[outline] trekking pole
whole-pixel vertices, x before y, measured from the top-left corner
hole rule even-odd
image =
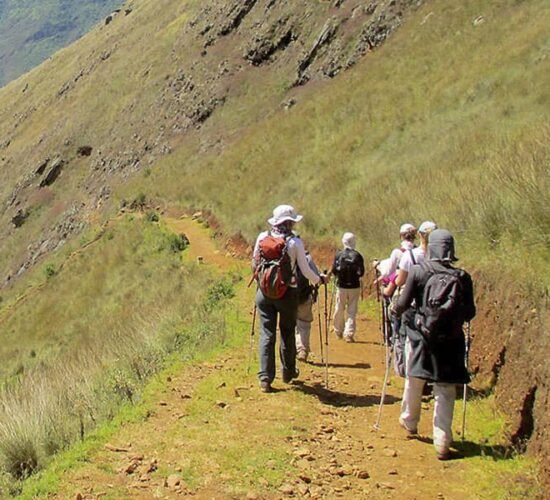
[[[389,327],[388,320],[388,305],[386,300],[383,300],[383,306],[382,310],[383,320],[383,332],[385,347],[385,372],[379,407],[376,421],[373,427],[376,431],[380,430],[380,424],[384,402],[386,396],[388,380],[389,381],[392,353],[392,349],[390,344],[388,331]]]
[[[467,392],[468,385],[466,382],[463,387],[463,404],[462,427],[462,443],[465,439],[466,412]],[[468,322],[466,326],[465,345],[465,364],[466,372],[468,372],[468,364],[470,341],[470,322]]]
[[[329,318],[332,318],[333,312],[334,300],[336,288],[335,283],[335,279],[333,278],[331,278],[331,294],[329,312]]]
[[[329,327],[329,323],[327,306],[328,300],[328,287],[326,281],[324,284],[324,304],[325,326],[325,384],[325,388],[328,389],[328,347]],[[326,276],[326,270],[325,273]]]
[[[255,327],[256,318],[257,312],[257,307],[256,302],[254,302],[253,315],[250,336],[250,346],[248,359],[247,374],[249,376],[252,359],[254,345]]]
[[[319,346],[321,357],[321,363],[324,363],[323,342],[322,333],[321,307],[320,303],[319,294],[317,294],[317,306],[318,318],[319,340]]]

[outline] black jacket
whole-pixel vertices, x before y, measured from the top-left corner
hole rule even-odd
[[[402,327],[412,345],[407,368],[407,375],[436,382],[461,384],[469,382],[469,378],[465,365],[465,341],[462,322],[457,322],[451,331],[445,336],[434,341],[428,341],[420,332],[415,324],[415,315],[418,310],[422,311],[424,290],[430,275],[428,267],[424,265],[413,265],[409,274],[405,287],[397,302],[394,311],[397,315],[402,315]],[[474,301],[472,280],[468,273],[463,272],[462,281],[464,302],[460,317],[465,321],[469,321],[475,316],[476,312]],[[436,261],[429,261],[434,271],[445,271],[452,267],[448,264]]]
[[[337,252],[333,264],[331,272],[337,277],[337,286],[340,288],[352,289],[360,287],[360,278],[365,274],[364,264],[364,260],[362,256],[357,250],[346,248]]]

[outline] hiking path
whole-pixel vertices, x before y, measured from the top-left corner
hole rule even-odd
[[[320,358],[318,316],[324,321],[323,293],[320,299],[320,309],[314,308],[315,320],[312,327],[312,353],[307,363],[299,363],[300,377],[293,385],[282,384],[279,370],[272,394],[261,394],[256,377],[259,328],[257,323],[251,351],[249,336],[253,308],[253,290],[240,283],[234,307],[243,338],[208,357],[191,362],[160,380],[143,418],[121,425],[114,434],[91,451],[84,462],[63,474],[57,493],[49,498],[176,498],[189,495],[198,498],[396,498],[419,499],[469,498],[465,460],[437,461],[431,442],[431,404],[427,399],[423,406],[418,439],[408,439],[398,424],[402,380],[392,374],[383,409],[380,430],[374,430],[384,375],[384,348],[379,330],[378,306],[374,300],[360,305],[356,343],[347,343],[330,335],[328,357],[328,389],[325,385],[325,367]],[[186,258],[199,260],[206,266],[213,266],[221,273],[246,265],[217,246],[208,229],[189,218],[166,218],[165,222],[172,231],[186,234],[190,241]],[[455,424],[457,430],[461,403],[457,401]]]

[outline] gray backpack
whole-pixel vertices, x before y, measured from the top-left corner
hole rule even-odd
[[[464,282],[465,270],[449,268],[444,271],[434,269],[430,263],[423,263],[422,266],[430,275],[424,289],[423,304],[416,316],[415,320],[417,328],[427,340],[432,341],[442,340],[456,332],[456,324],[461,326],[464,322]]]

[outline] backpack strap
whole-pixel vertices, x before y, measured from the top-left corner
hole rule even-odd
[[[413,265],[416,265],[417,264],[416,260],[414,256],[413,249],[410,249],[409,251],[410,255]]]

